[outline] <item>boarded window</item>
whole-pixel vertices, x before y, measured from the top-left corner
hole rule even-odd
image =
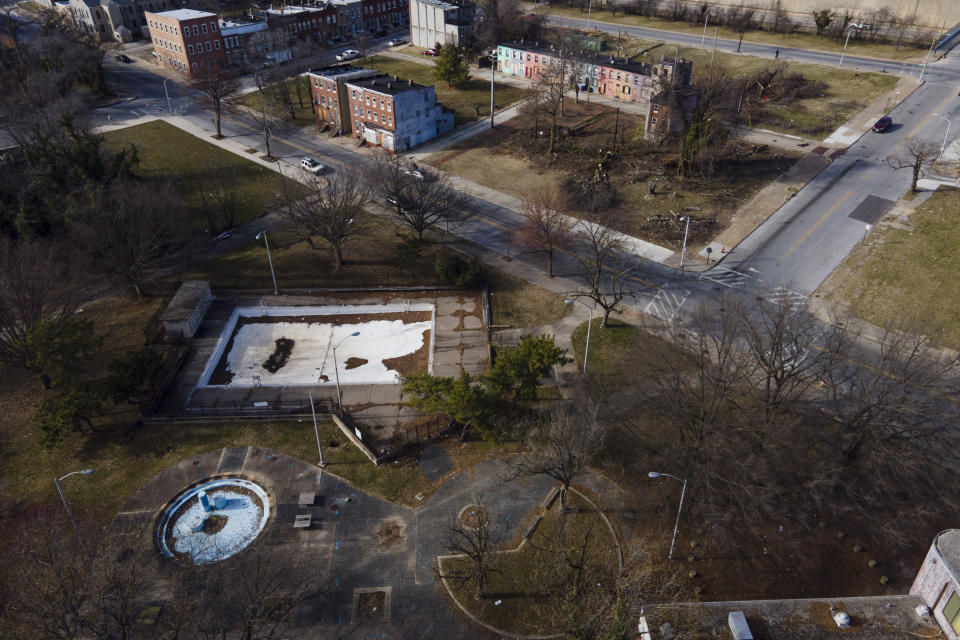
[[[955,591],[949,599],[943,610],[943,614],[947,621],[956,632],[960,633],[960,598]]]

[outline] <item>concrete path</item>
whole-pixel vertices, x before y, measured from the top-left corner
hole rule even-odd
[[[254,545],[272,545],[295,563],[304,563],[315,571],[330,592],[328,605],[300,611],[295,617],[289,638],[417,638],[442,640],[491,637],[488,633],[464,618],[446,599],[435,579],[435,556],[447,553],[441,542],[449,519],[465,507],[481,499],[501,523],[506,541],[522,533],[532,519],[531,513],[556,484],[545,476],[508,481],[508,464],[495,458],[449,477],[422,507],[414,509],[391,504],[361,491],[337,476],[335,464],[324,470],[293,458],[259,447],[236,447],[200,453],[163,470],[131,496],[114,524],[146,533],[145,540],[152,540],[154,522],[166,505],[185,488],[211,475],[228,472],[264,485],[274,501],[272,519]],[[382,620],[360,626],[356,619],[356,595],[364,590],[387,590],[390,604]],[[605,495],[607,504],[620,504],[615,488],[599,476],[585,476],[583,485],[593,499]],[[293,520],[300,512],[313,515],[310,529],[293,530]],[[304,491],[316,491],[317,498],[313,506],[299,507],[298,498]],[[384,538],[385,525],[397,533]]]

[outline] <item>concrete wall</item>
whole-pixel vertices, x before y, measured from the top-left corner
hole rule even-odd
[[[899,18],[933,30],[948,30],[960,22],[960,1],[956,0],[742,0],[723,0],[708,3],[713,6],[722,9],[733,7],[748,6],[768,10],[778,2],[794,21],[812,24],[811,11],[829,9],[840,15],[847,11],[856,18],[868,19],[873,12],[886,7]],[[703,2],[687,2],[691,8],[698,8]],[[620,0],[623,4],[629,0]],[[667,2],[661,2],[666,8]]]
[[[943,609],[952,594],[958,592],[958,588],[945,565],[945,561],[936,549],[936,540],[930,548],[926,557],[910,590],[910,595],[920,595],[931,610],[936,621],[943,631],[947,640],[958,640],[960,636],[953,629],[943,615]]]

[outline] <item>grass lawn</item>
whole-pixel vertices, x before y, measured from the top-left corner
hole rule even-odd
[[[437,100],[454,111],[455,125],[473,121],[480,117],[489,116],[490,90],[489,81],[472,78],[462,87],[449,87],[446,83],[437,79],[434,73],[434,67],[403,60],[381,56],[371,56],[362,61],[362,67],[375,69],[382,73],[398,76],[402,80],[412,80],[418,83],[435,86]],[[495,107],[499,109],[514,103],[532,94],[529,90],[501,84],[495,82]]]
[[[605,522],[589,502],[570,491],[567,507],[574,512],[562,515],[558,498],[544,516],[533,535],[519,550],[499,553],[494,560],[497,571],[491,574],[479,598],[474,597],[475,583],[447,577],[447,583],[458,602],[481,620],[498,628],[524,634],[557,632],[557,615],[560,593],[567,593],[577,579],[577,572],[567,561],[585,568],[579,573],[582,592],[578,598],[589,599],[591,590],[609,588],[614,584],[618,569],[617,543]],[[464,558],[449,558],[442,561],[441,570],[446,577],[469,571],[471,561]],[[581,558],[580,551],[585,548],[585,555]]]
[[[930,336],[934,343],[954,349],[960,349],[960,283],[956,276],[960,269],[960,254],[957,243],[960,233],[960,218],[956,215],[960,205],[960,188],[941,187],[913,212],[906,224],[913,229],[899,229],[883,226],[877,229],[851,254],[825,284],[826,293],[842,304],[847,305],[856,317],[884,327],[903,329]]]
[[[555,322],[564,317],[570,311],[562,296],[500,271],[488,270],[483,274],[491,293],[492,325],[507,325],[515,327],[536,327]]]
[[[646,362],[655,362],[670,357],[675,357],[677,349],[674,345],[647,332],[640,328],[630,325],[611,317],[605,328],[601,328],[601,318],[597,317],[592,322],[589,352],[588,369],[592,381],[599,388],[611,393],[634,385],[637,374],[637,364],[641,359]],[[580,370],[582,370],[586,337],[587,323],[583,323],[574,330],[572,337],[574,356]]]
[[[759,43],[790,48],[810,49],[838,53],[842,51],[844,42],[835,40],[829,37],[806,33],[779,34],[766,31],[748,31],[744,38],[743,43]],[[686,22],[644,17],[635,15],[626,15],[620,12],[615,15],[608,10],[592,7],[591,20],[634,26],[638,26],[699,35],[703,34],[703,23],[690,25]],[[877,44],[851,38],[847,50],[847,55],[886,58],[894,60],[901,60],[906,58],[923,57],[930,45],[929,39],[922,48],[916,48],[905,42],[898,48],[893,44]],[[526,11],[533,11],[552,15],[586,19],[586,12],[575,8],[521,2]],[[721,26],[718,34],[720,38],[737,41],[739,37],[738,33]],[[715,25],[711,20],[707,33],[707,43],[711,44]],[[615,40],[608,34],[604,34],[608,41]]]
[[[228,175],[231,183],[236,184],[239,204],[238,224],[256,218],[270,206],[279,176],[273,171],[191,135],[160,120],[113,131],[104,134],[108,146],[116,148],[133,145],[137,147],[140,163],[136,173],[150,181],[170,181],[183,198],[190,214],[192,229],[200,233],[209,226],[201,204],[201,187]]]
[[[300,77],[287,81],[287,90],[294,108],[295,116],[291,122],[289,110],[284,106],[276,103],[268,97],[266,107],[267,114],[299,127],[305,127],[316,123],[313,108],[311,91],[308,78]],[[232,101],[236,104],[257,111],[262,109],[260,91],[252,91]],[[303,103],[302,107],[297,94],[297,82],[299,82]]]
[[[893,74],[871,73],[827,66],[778,61],[758,57],[717,52],[716,66],[728,76],[739,78],[747,77],[766,69],[784,66],[787,71],[798,73],[810,81],[822,86],[822,96],[796,100],[790,104],[765,104],[757,117],[745,122],[748,126],[762,127],[821,139],[834,131],[879,96],[895,87],[899,78]],[[637,61],[654,61],[665,55],[675,56],[677,51],[677,46],[646,41],[628,40],[627,52],[649,50],[646,55],[638,54],[632,58]],[[693,61],[694,80],[710,71],[711,51],[707,49],[680,47],[680,55]]]

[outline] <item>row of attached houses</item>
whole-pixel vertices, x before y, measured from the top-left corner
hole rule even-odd
[[[221,69],[227,66],[241,66],[248,63],[251,53],[256,52],[261,59],[274,63],[284,62],[291,57],[291,47],[311,40],[324,43],[335,37],[352,38],[363,32],[403,24],[407,19],[407,0],[323,0],[311,6],[286,6],[276,9],[271,8],[253,16],[250,21],[217,19],[216,14],[188,9],[145,13],[145,22],[160,66],[191,76],[206,69]]]
[[[329,127],[332,131],[352,136],[395,153],[405,151],[452,130],[454,125],[453,112],[436,101],[434,87],[360,68],[347,65],[337,65],[309,71],[308,76],[310,82],[316,121],[321,128]]]
[[[147,21],[145,13],[172,10],[175,5],[174,0],[70,0],[66,2],[53,2],[53,0],[41,0],[44,6],[68,13],[78,28],[102,41],[114,41],[125,42],[147,35]]]
[[[663,133],[677,131],[681,124],[681,119],[671,117],[671,101],[667,100],[667,88],[683,95],[682,103],[685,109],[691,109],[697,100],[691,87],[692,61],[682,58],[664,58],[655,63],[635,62],[599,54],[587,55],[521,42],[509,44],[499,44],[497,48],[497,70],[503,74],[534,80],[540,78],[547,69],[563,67],[573,90],[598,94],[611,99],[639,104],[646,107],[645,136],[649,138]]]

